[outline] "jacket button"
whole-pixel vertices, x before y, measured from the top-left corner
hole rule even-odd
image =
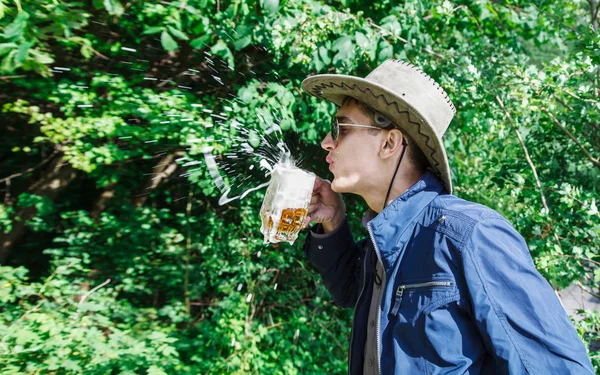
[[[371,327],[374,327],[375,326],[375,322],[372,320],[370,323]]]
[[[319,245],[317,246],[319,250],[322,250],[323,248],[323,246],[321,245]]]
[[[368,366],[371,367],[373,366],[373,361],[374,360],[370,359],[368,361]]]

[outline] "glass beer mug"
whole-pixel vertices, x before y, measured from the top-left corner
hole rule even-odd
[[[288,163],[278,163],[271,172],[271,179],[264,198],[260,213],[261,217],[261,231],[264,236],[264,243],[286,242],[293,244],[306,219],[315,181],[315,174],[307,172]]]

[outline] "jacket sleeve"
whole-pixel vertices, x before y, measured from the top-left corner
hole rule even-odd
[[[510,223],[500,216],[486,219],[476,224],[465,248],[462,259],[473,317],[488,352],[492,354],[497,374],[595,374],[585,348],[560,301],[550,285],[535,268],[526,243]]]
[[[326,287],[332,296],[335,303],[342,307],[355,307],[360,290],[361,282],[361,268],[364,257],[364,241],[358,244],[354,242],[346,218],[342,225],[334,231],[324,234],[320,224],[312,227],[304,242],[304,250],[308,259],[318,270]]]

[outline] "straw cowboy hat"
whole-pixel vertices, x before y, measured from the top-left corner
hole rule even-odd
[[[350,96],[388,117],[395,124],[409,135],[424,153],[433,172],[437,174],[448,192],[453,192],[449,165],[445,149],[441,139],[456,112],[455,108],[445,91],[430,77],[418,68],[406,62],[398,60],[387,60],[370,73],[366,78],[344,75],[330,74],[316,75],[305,79],[302,83],[303,90],[311,95],[327,100],[341,106],[345,97]]]

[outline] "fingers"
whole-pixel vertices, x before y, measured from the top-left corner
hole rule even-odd
[[[315,195],[314,193],[312,197],[311,198],[310,205],[314,205],[318,203],[319,201],[319,196],[317,192]]]
[[[305,219],[305,220],[303,224],[303,229],[305,229],[310,225],[311,217],[309,216],[308,215]]]
[[[315,179],[315,183],[313,189],[313,194],[320,192],[321,190],[325,188],[325,189],[329,187],[331,183],[327,180],[321,178],[317,176]]]
[[[320,190],[321,187],[323,183],[323,180],[319,177],[317,176],[315,179],[314,187],[313,188],[313,192],[316,191]]]

